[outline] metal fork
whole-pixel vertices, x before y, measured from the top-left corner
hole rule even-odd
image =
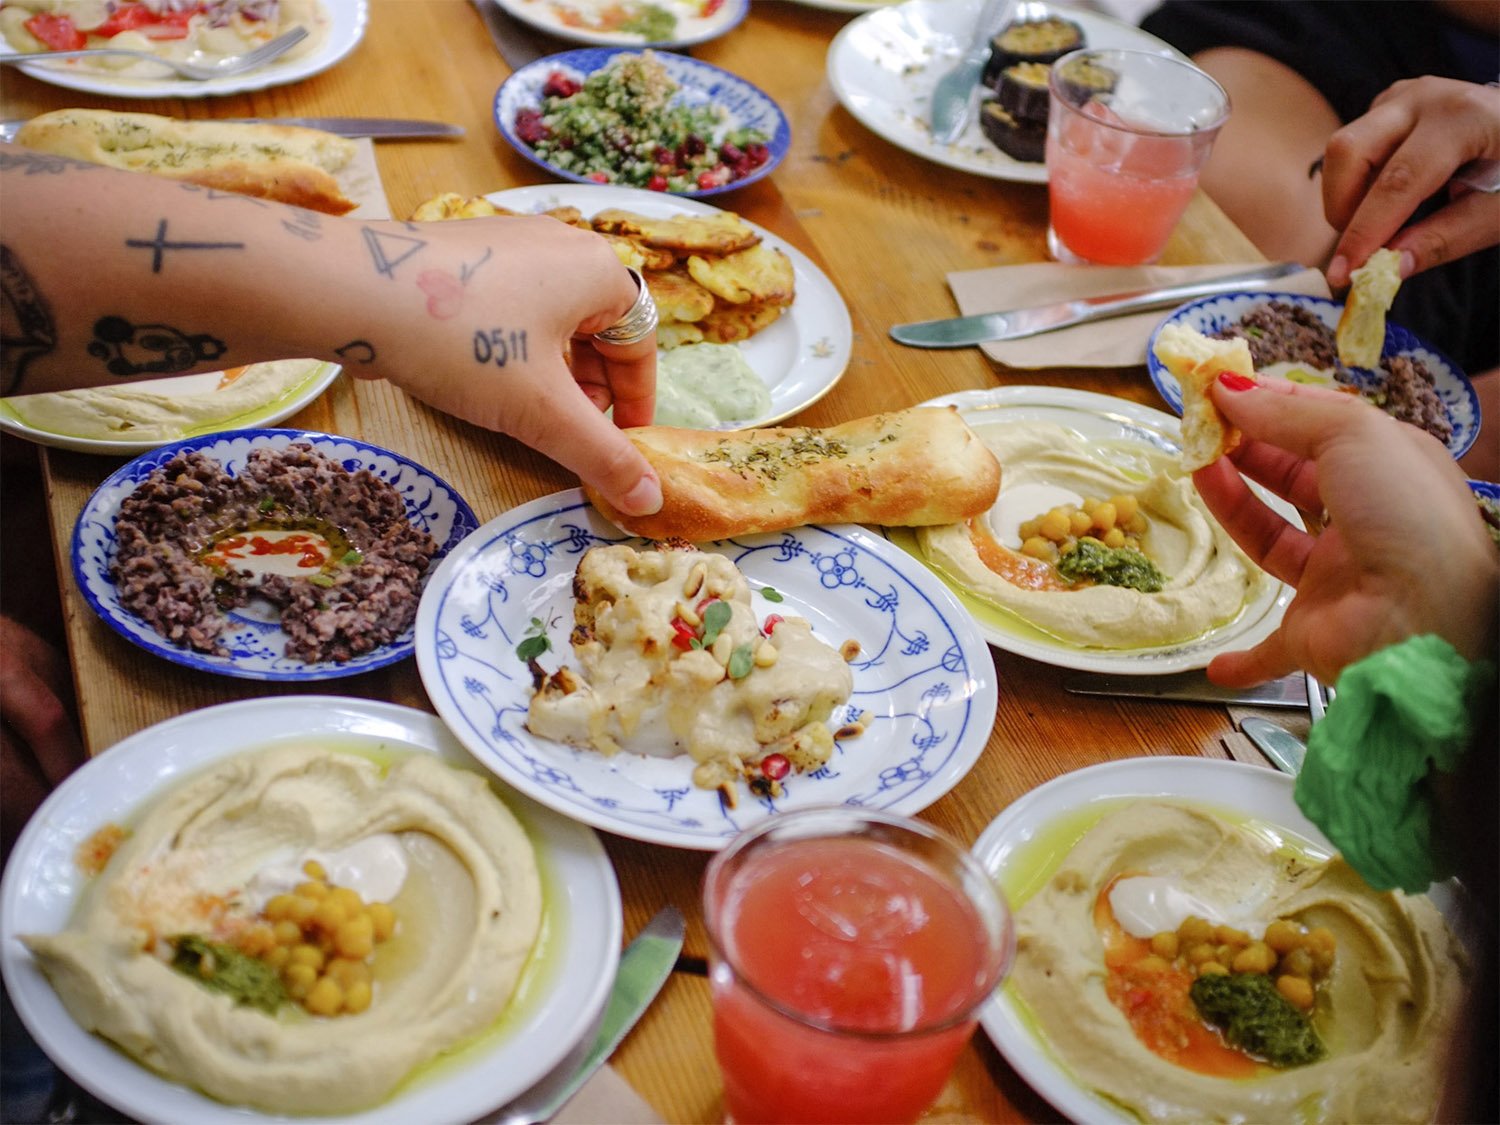
[[[1311,674],[1307,673],[1305,677],[1309,716],[1312,723],[1316,723],[1324,717],[1327,705],[1335,698],[1335,692],[1333,688],[1325,687]]]
[[[155,63],[173,70],[184,78],[200,81],[236,75],[259,67],[279,57],[306,38],[309,33],[305,27],[298,26],[243,55],[227,57],[214,64],[202,65],[165,58],[148,52],[124,48],[101,48],[33,53],[0,54],[0,65],[15,65],[81,58],[112,56],[132,57]]]

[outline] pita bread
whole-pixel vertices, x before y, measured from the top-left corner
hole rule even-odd
[[[1340,362],[1346,366],[1374,369],[1379,367],[1385,337],[1386,315],[1401,284],[1399,251],[1382,247],[1371,254],[1364,265],[1351,273],[1351,287],[1336,330],[1337,348]]]
[[[1231,371],[1252,379],[1256,378],[1248,343],[1242,338],[1223,340],[1209,338],[1189,326],[1170,323],[1159,332],[1153,349],[1156,356],[1179,382],[1183,400],[1182,423],[1183,445],[1181,463],[1185,472],[1193,472],[1212,463],[1238,446],[1241,436],[1237,428],[1230,425],[1213,401],[1208,388],[1221,372]]]

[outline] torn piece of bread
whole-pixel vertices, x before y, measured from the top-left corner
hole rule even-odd
[[[130,171],[144,172],[215,189],[278,201],[338,216],[353,210],[358,204],[345,196],[333,174],[351,163],[357,150],[354,141],[318,130],[289,126],[181,120],[148,114],[70,108],[46,113],[29,120],[16,135],[16,143],[33,150]]]
[[[1182,423],[1183,448],[1181,462],[1184,471],[1191,472],[1209,465],[1239,445],[1241,435],[1238,429],[1230,425],[1213,401],[1208,388],[1222,371],[1231,371],[1252,379],[1256,378],[1248,342],[1242,338],[1222,340],[1208,337],[1187,325],[1169,324],[1158,333],[1153,350],[1157,358],[1179,382],[1183,400]]]
[[[1401,284],[1399,251],[1382,248],[1373,252],[1363,266],[1352,271],[1350,289],[1336,329],[1337,350],[1340,362],[1346,366],[1374,369],[1379,367],[1385,337],[1386,315]]]
[[[921,407],[864,418],[828,428],[761,428],[729,433],[650,426],[625,431],[656,470],[663,490],[663,508],[651,516],[624,516],[589,486],[584,487],[591,502],[606,517],[629,532],[648,538],[702,542],[817,523],[861,522],[893,526],[917,526],[956,523],[982,513],[994,504],[999,489],[1000,464],[954,408]]]

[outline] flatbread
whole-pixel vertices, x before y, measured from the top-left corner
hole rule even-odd
[[[1159,332],[1153,349],[1156,356],[1179,382],[1183,400],[1182,424],[1183,446],[1181,461],[1183,471],[1192,472],[1209,465],[1238,446],[1241,439],[1240,431],[1229,423],[1215,404],[1208,388],[1221,372],[1232,371],[1253,380],[1256,376],[1248,343],[1240,337],[1224,340],[1209,338],[1187,325],[1169,324]]]
[[[1385,337],[1386,315],[1401,284],[1399,251],[1382,247],[1371,254],[1364,265],[1351,273],[1351,287],[1336,329],[1336,342],[1340,362],[1346,366],[1374,369],[1379,367]]]

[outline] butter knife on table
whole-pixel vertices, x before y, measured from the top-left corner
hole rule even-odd
[[[1018,339],[1062,328],[1156,308],[1169,308],[1200,297],[1248,288],[1254,288],[1303,271],[1305,266],[1287,262],[1266,265],[1247,271],[1169,287],[1083,297],[1041,306],[897,325],[890,328],[890,335],[900,343],[922,348],[956,348],[990,341]]]
[[[351,138],[391,139],[458,138],[464,136],[465,129],[458,125],[435,121],[353,117],[282,117],[268,118],[215,119],[234,123],[296,126],[315,129]],[[12,142],[22,126],[26,124],[25,120],[0,121],[0,140]]]
[[[577,1093],[607,1059],[647,1009],[673,970],[684,941],[685,924],[681,911],[669,906],[660,910],[623,951],[609,998],[595,1035],[581,1055],[577,1049],[543,1080],[501,1109],[481,1119],[483,1125],[529,1125],[551,1119]]]
[[[1307,702],[1305,678],[1299,673],[1250,688],[1227,688],[1211,683],[1200,670],[1164,675],[1122,675],[1094,674],[1075,676],[1064,681],[1064,689],[1073,694],[1173,700],[1234,705],[1305,709]]]

